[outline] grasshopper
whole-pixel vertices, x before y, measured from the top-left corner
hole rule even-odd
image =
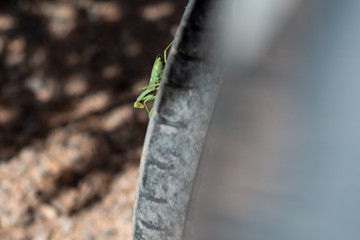
[[[145,86],[140,88],[139,91],[143,91],[139,96],[137,99],[134,104],[134,108],[145,108],[148,114],[149,119],[151,116],[152,110],[151,108],[150,112],[146,104],[148,101],[155,100],[156,96],[156,91],[158,90],[163,72],[166,62],[167,51],[171,46],[173,44],[173,40],[167,47],[164,51],[164,53],[162,54],[158,54],[155,59],[155,61],[153,66],[149,83]]]

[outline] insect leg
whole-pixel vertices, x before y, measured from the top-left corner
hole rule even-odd
[[[155,84],[153,85],[148,85],[141,88],[138,90],[143,90],[155,87],[155,88],[159,86],[161,84]]]
[[[150,119],[150,113],[148,108],[146,104],[144,104],[144,105]]]
[[[147,105],[146,104],[146,102],[151,100],[155,100],[156,96],[157,95],[152,94],[147,96],[144,98],[144,103],[143,103],[145,107],[146,111],[147,110],[149,118],[151,117],[152,108],[149,112]]]
[[[149,88],[149,84],[148,84],[144,86],[140,88],[139,87],[139,91],[145,90],[145,89]]]
[[[166,65],[167,57],[167,51],[173,43],[175,41],[173,40],[167,47],[164,51],[164,61]]]
[[[153,90],[147,89],[144,91],[143,91],[137,99],[138,102],[140,102],[146,99],[147,95]]]

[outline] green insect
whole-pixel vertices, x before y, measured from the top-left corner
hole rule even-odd
[[[148,114],[149,118],[151,117],[152,109],[151,108],[150,112],[146,104],[148,101],[155,100],[156,96],[156,91],[158,90],[163,72],[166,62],[167,51],[171,46],[173,44],[173,40],[167,47],[164,51],[163,55],[159,53],[156,57],[152,70],[150,79],[149,84],[139,89],[139,91],[143,91],[139,96],[135,102],[134,104],[134,108],[145,108]]]

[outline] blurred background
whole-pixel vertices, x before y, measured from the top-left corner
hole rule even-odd
[[[148,82],[154,58],[157,53],[161,53],[173,38],[187,2],[183,0],[112,0],[108,1],[90,0],[47,0],[21,1],[2,0],[0,4],[0,240],[45,239],[74,239],[78,240],[117,239],[130,239],[133,204],[139,160],[148,119],[145,111],[132,108],[133,102],[139,93],[137,89]]]

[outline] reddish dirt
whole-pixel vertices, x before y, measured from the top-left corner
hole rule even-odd
[[[0,20],[0,240],[49,239],[53,240],[68,239],[72,240],[131,239],[132,212],[139,160],[148,119],[144,111],[131,108],[138,93],[137,88],[147,83],[155,55],[163,50],[172,39],[184,10],[185,1],[170,1],[144,0],[124,1],[68,0],[48,1],[42,0],[20,1],[16,5],[1,3]]]

